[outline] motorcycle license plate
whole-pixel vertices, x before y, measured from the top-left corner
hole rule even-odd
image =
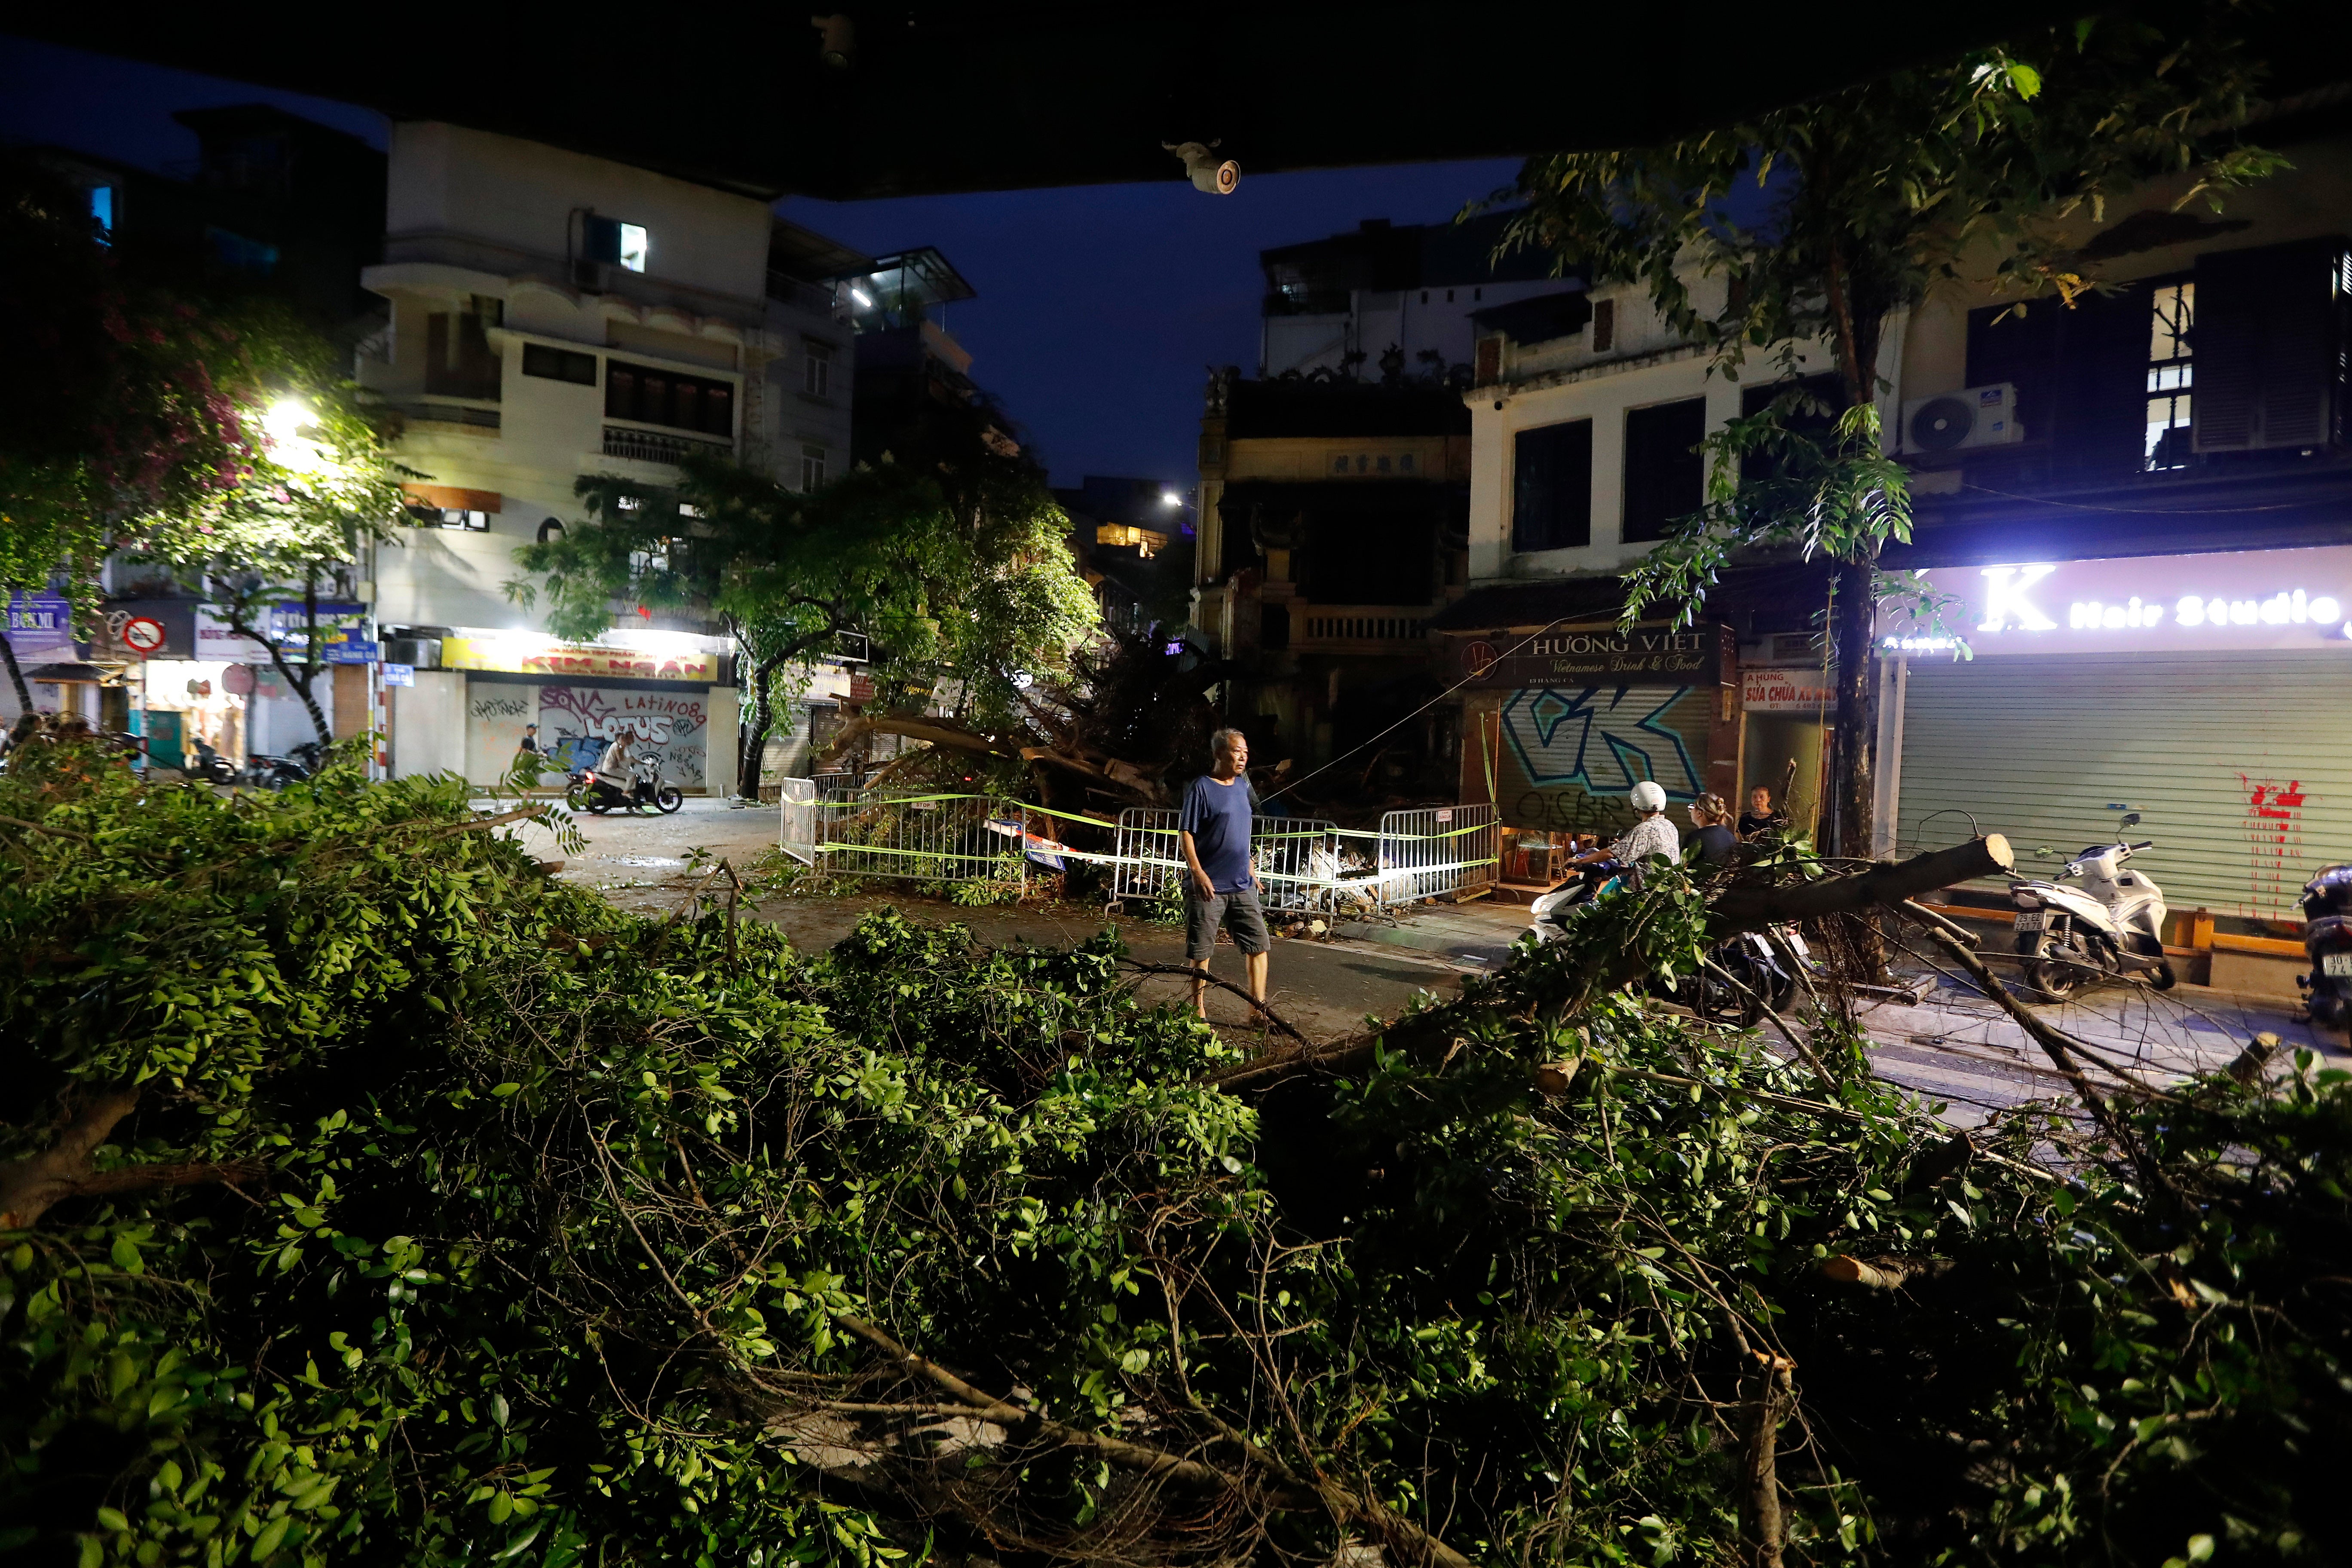
[[[2323,974],[2331,977],[2352,977],[2352,952],[2335,952],[2321,954],[2321,968]]]
[[[2014,930],[2018,931],[2039,931],[2045,929],[2047,922],[2046,911],[2019,912],[2014,919]]]

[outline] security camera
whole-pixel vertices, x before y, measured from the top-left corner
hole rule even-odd
[[[846,70],[852,64],[856,54],[855,26],[852,16],[845,14],[816,15],[810,17],[811,25],[821,34],[820,58],[824,65],[837,70]]]
[[[1181,158],[1193,186],[1204,194],[1224,195],[1234,194],[1242,174],[1238,163],[1233,160],[1214,161],[1212,152],[1221,142],[1189,142],[1180,144],[1162,142],[1163,148]]]

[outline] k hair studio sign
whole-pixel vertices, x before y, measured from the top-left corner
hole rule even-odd
[[[1898,610],[1882,615],[1876,630],[1882,657],[1952,657],[1961,637],[1974,656],[2143,651],[2268,651],[2335,647],[2352,656],[2352,545],[2316,548],[1936,568],[1922,574],[1934,592],[1958,601],[1942,612],[1940,628],[1921,627]]]
[[[1612,624],[1552,628],[1531,637],[1496,633],[1460,643],[1456,656],[1462,678],[1473,688],[1521,689],[1601,684],[1688,686],[1714,684],[1726,662],[1725,649],[1732,636],[1729,627],[1710,625],[1679,629],[1659,621],[1621,630]]]

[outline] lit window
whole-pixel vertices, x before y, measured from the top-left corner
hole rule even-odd
[[[2186,282],[2156,288],[2147,380],[2147,399],[2143,466],[2151,471],[2187,468],[2190,443],[2192,365],[2190,335],[2193,325],[2195,283]]]
[[[809,395],[822,397],[829,395],[830,367],[833,351],[827,346],[812,342],[805,345],[804,370],[804,392]]]
[[[101,243],[110,244],[112,232],[115,226],[115,192],[112,186],[98,185],[90,188],[89,194],[91,215],[100,231],[99,237]]]
[[[487,531],[489,528],[489,514],[484,510],[411,507],[410,513],[420,524],[453,531]]]
[[[827,456],[825,448],[821,446],[809,445],[802,447],[801,478],[801,489],[803,493],[812,492],[823,487],[826,479]]]
[[[646,272],[649,247],[648,233],[645,226],[592,215],[583,219],[584,250],[589,260],[618,265],[625,269],[641,273]]]

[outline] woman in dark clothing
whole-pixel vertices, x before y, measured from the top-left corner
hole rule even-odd
[[[1754,839],[1787,827],[1786,816],[1773,809],[1770,793],[1768,787],[1759,784],[1750,791],[1750,810],[1740,815],[1738,820],[1738,837],[1742,839]]]
[[[1692,841],[1696,864],[1718,867],[1731,865],[1736,858],[1738,838],[1727,824],[1730,815],[1728,805],[1718,795],[1702,795],[1688,809],[1696,830]]]

